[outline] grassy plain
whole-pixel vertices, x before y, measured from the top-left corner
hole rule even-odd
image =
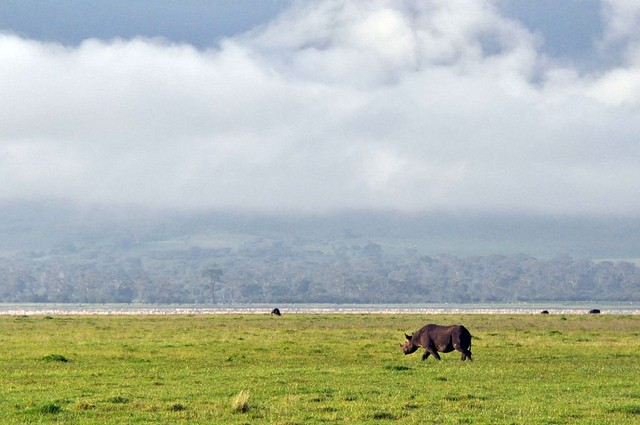
[[[284,314],[281,318],[264,315],[160,316],[0,316],[0,423],[146,424],[155,423],[224,424],[401,423],[468,424],[628,424],[640,422],[640,316],[586,315],[346,315]],[[458,353],[442,354],[443,361],[420,361],[421,351],[405,357],[399,349],[404,333],[416,330],[426,323],[463,323],[473,333],[474,362],[460,362]]]

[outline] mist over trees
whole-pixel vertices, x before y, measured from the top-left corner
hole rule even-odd
[[[6,206],[0,214],[0,229],[5,237],[0,244],[0,302],[115,303],[402,303],[463,302],[640,300],[640,267],[621,258],[639,258],[633,250],[638,233],[632,221],[597,227],[592,221],[582,225],[583,234],[577,221],[544,223],[543,227],[530,220],[519,222],[502,219],[492,224],[485,220],[448,221],[437,217],[403,217],[356,214],[342,217],[270,218],[229,214],[139,215],[134,212],[117,213],[33,206]],[[599,249],[603,250],[597,258],[574,255]],[[602,234],[616,230],[622,237],[603,239]],[[589,238],[600,239],[600,244],[584,245]],[[611,245],[620,250],[607,257]],[[569,253],[557,253],[558,246]],[[552,232],[561,232],[551,239]],[[574,245],[567,245],[567,237]]]

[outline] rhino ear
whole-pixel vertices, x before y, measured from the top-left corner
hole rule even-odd
[[[412,337],[409,335],[405,333],[405,336],[407,340],[411,340]]]

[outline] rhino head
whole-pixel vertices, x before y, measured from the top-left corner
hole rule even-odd
[[[407,340],[404,344],[401,344],[402,352],[406,355],[414,353],[419,347],[419,346],[413,343],[412,340],[412,336],[410,335],[405,334],[405,336]]]

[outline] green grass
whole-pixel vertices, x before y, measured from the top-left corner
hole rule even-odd
[[[482,424],[628,424],[640,422],[640,316],[581,315],[286,315],[279,317],[262,315],[164,316],[92,316],[32,317],[0,316],[0,423],[144,424],[154,423],[225,424],[393,423]],[[399,349],[405,334],[429,322],[445,324],[462,323],[473,333],[474,362],[460,362],[458,353],[442,354],[443,361],[420,361],[421,351],[405,357]]]

